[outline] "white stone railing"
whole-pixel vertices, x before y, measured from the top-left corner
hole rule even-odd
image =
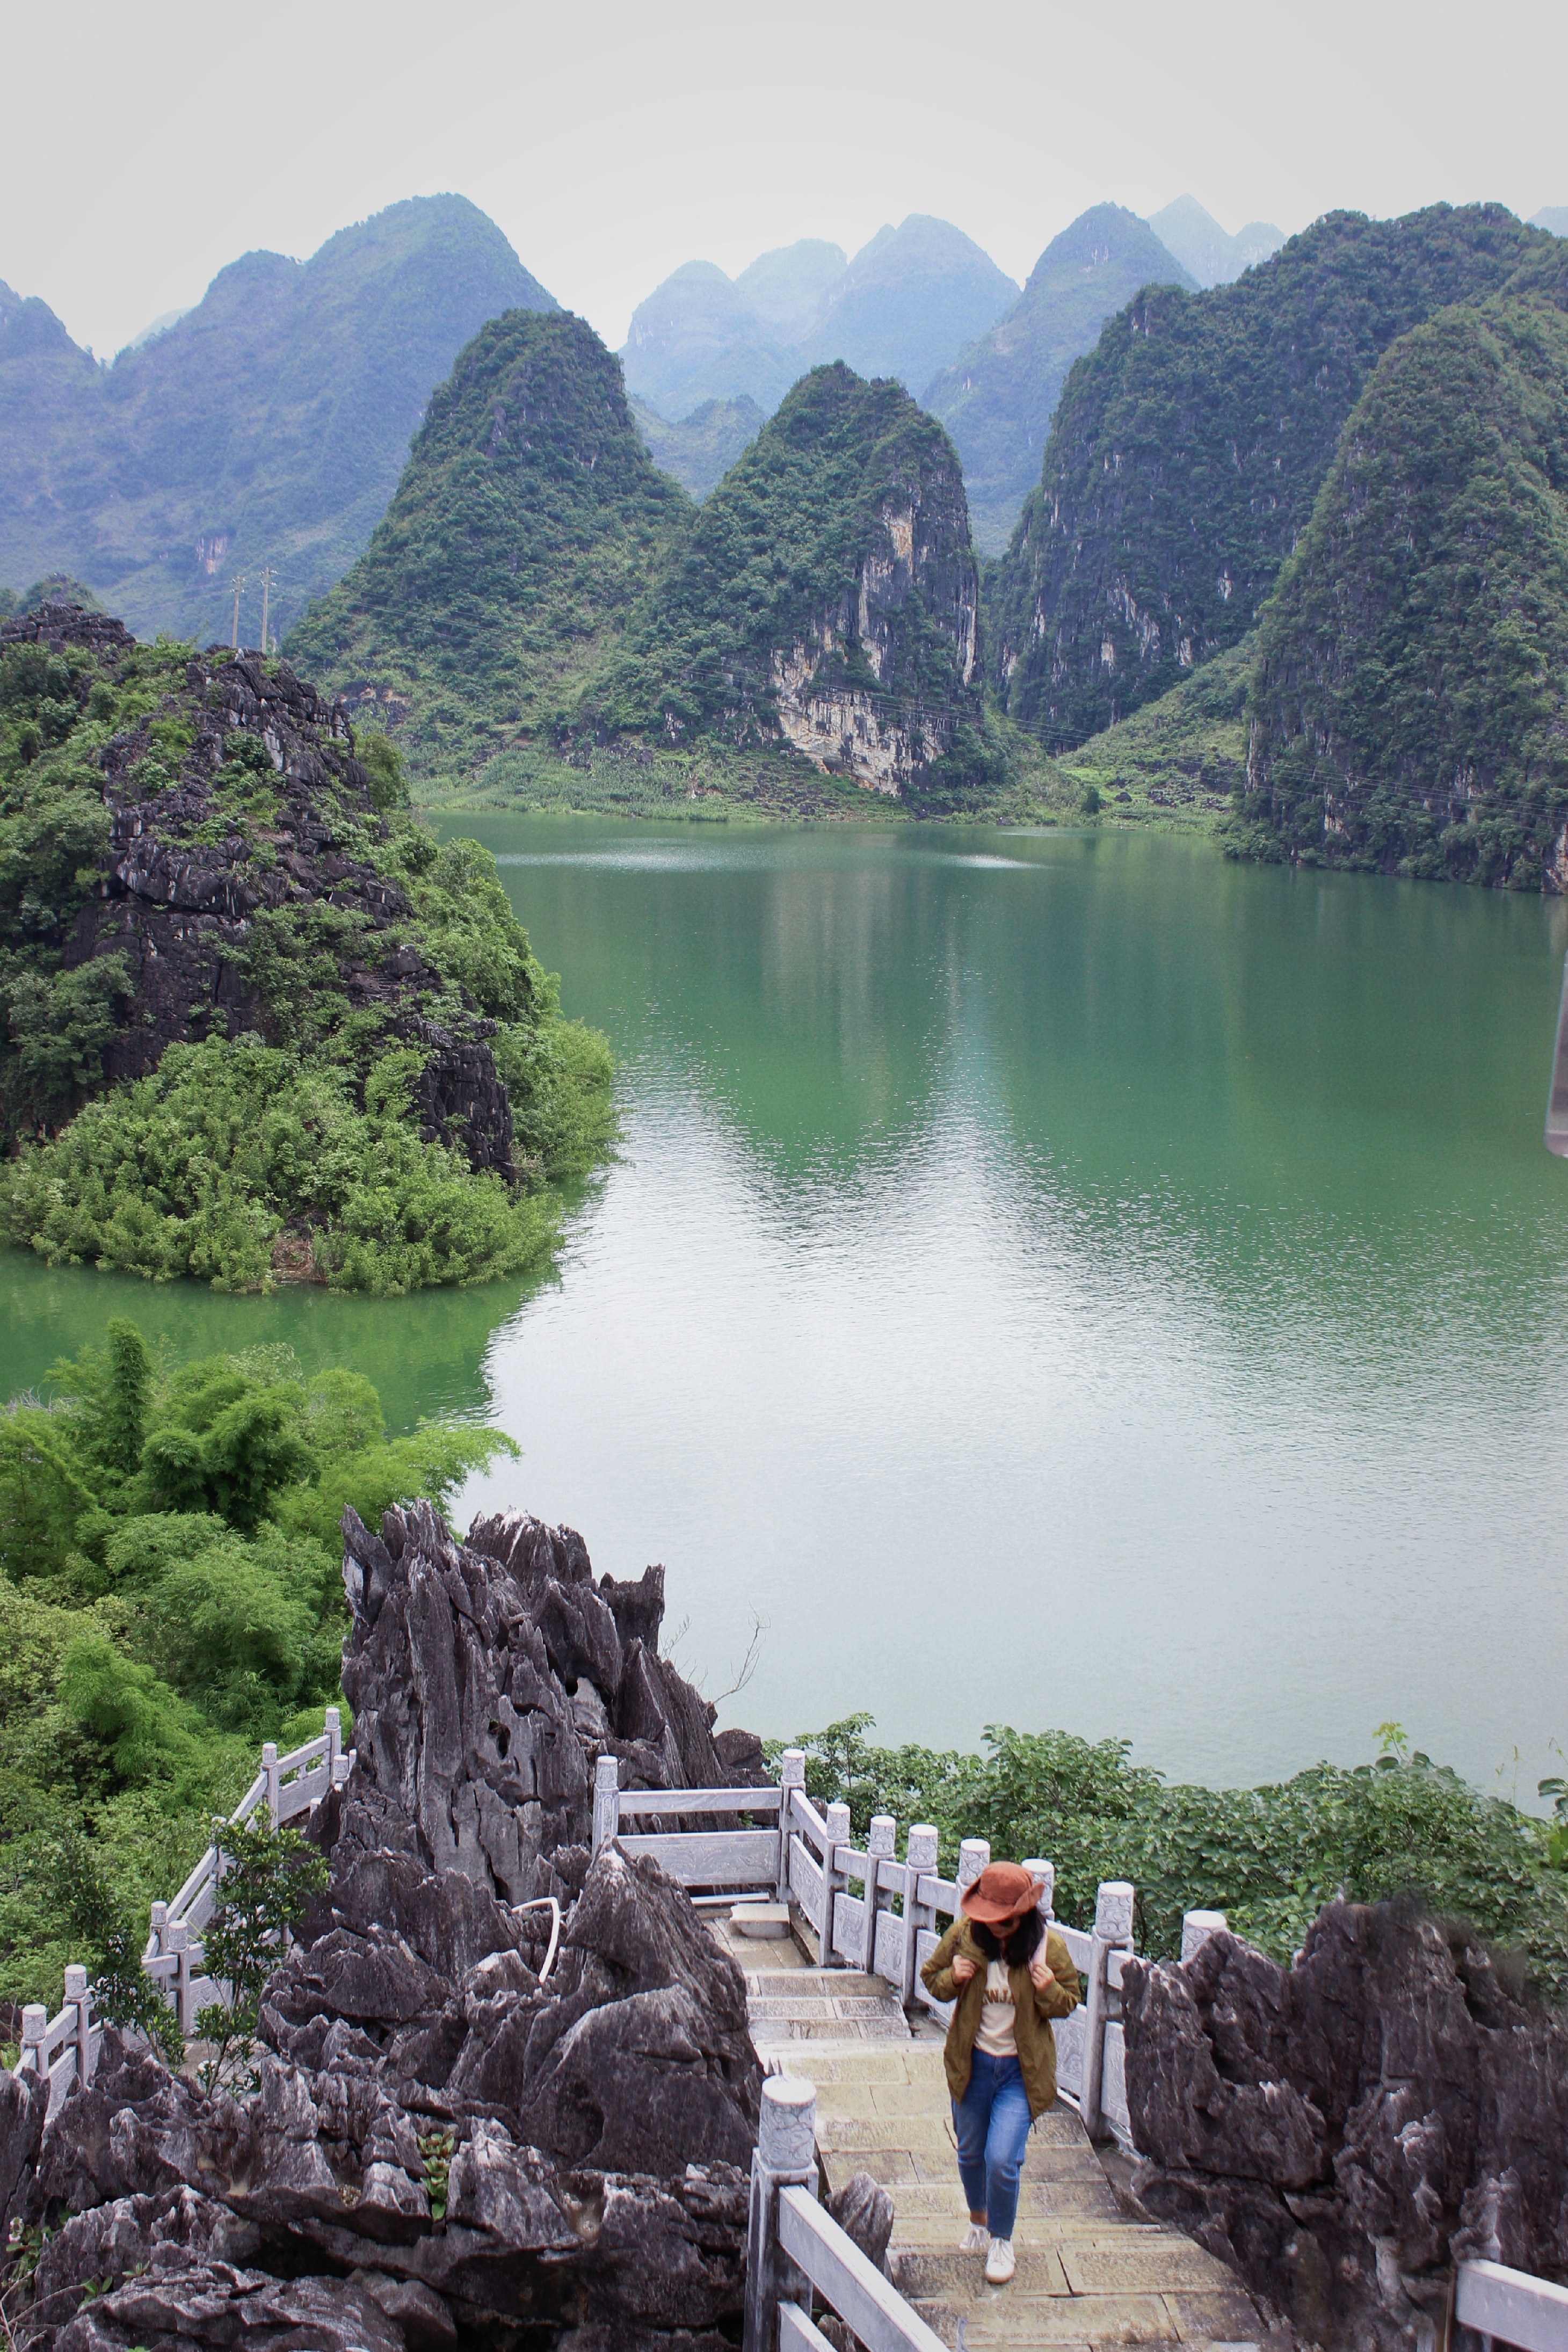
[[[265,1804],[273,1828],[314,1806],[330,1790],[346,1780],[353,1755],[342,1751],[340,1709],[327,1707],[322,1734],[280,1758],[273,1742],[263,1745],[259,1771],[226,1822],[215,1819],[213,1842],[170,1903],[153,1904],[149,1936],[142,1960],[143,1970],[158,1983],[167,2004],[174,2010],[183,2034],[191,2035],[198,2009],[225,1997],[223,1987],[204,1973],[201,1934],[212,1916],[221,1877],[221,1834],[223,1828],[245,1823]]]
[[[226,1823],[215,1821],[215,1839],[171,1902],[153,1904],[149,1937],[142,1964],[176,2013],[183,2034],[191,2035],[198,2008],[225,1997],[225,1989],[204,1973],[201,1932],[211,1918],[221,1873],[220,1838],[223,1828],[246,1822],[265,1804],[274,1827],[313,1806],[331,1788],[345,1781],[353,1756],[342,1750],[340,1709],[325,1709],[323,1734],[280,1757],[273,1742],[262,1748],[260,1769]],[[65,1969],[65,2005],[53,2020],[41,2003],[24,2009],[20,2056],[14,2072],[45,2074],[49,2079],[49,2114],[54,2114],[73,2079],[86,2085],[95,2071],[101,2037],[85,1967],[72,1964]]]
[[[1483,2346],[1517,2347],[1517,2352],[1568,2352],[1568,2289],[1495,2263],[1480,2261],[1458,2265],[1453,2318],[1462,2326],[1474,2331]]]
[[[820,1811],[805,1793],[804,1752],[786,1749],[777,1787],[699,1790],[619,1791],[617,1759],[602,1756],[595,1769],[594,1851],[617,1835],[627,1853],[648,1853],[689,1889],[768,1890],[796,1907],[816,1936],[821,1966],[863,1968],[891,1983],[907,2007],[920,2001],[944,2022],[951,2011],[928,1994],[919,1972],[940,1940],[942,1922],[958,1914],[962,1892],[990,1862],[990,1845],[981,1838],[963,1841],[954,1879],[938,1871],[938,1832],[928,1823],[911,1826],[900,1861],[896,1821],[886,1814],[871,1818],[864,1849],[852,1844],[849,1807],[837,1802]],[[1056,2025],[1058,2088],[1079,2111],[1092,2136],[1106,2130],[1131,2146],[1121,2010],[1121,1974],[1132,1948],[1133,1886],[1122,1881],[1100,1885],[1093,1929],[1078,1930],[1054,1918],[1054,1865],[1037,1857],[1023,1864],[1041,1884],[1040,1912],[1065,1943],[1086,1987],[1083,2005]],[[706,1811],[778,1815],[777,1827],[709,1832],[621,1832],[625,1821]],[[1184,1920],[1183,1958],[1226,1921],[1218,1911],[1193,1911]]]

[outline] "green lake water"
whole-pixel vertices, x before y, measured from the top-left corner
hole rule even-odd
[[[0,1260],[10,1387],[127,1308],[174,1353],[288,1339],[309,1364],[346,1360],[376,1379],[395,1423],[439,1409],[494,1414],[525,1453],[467,1489],[457,1513],[512,1502],[581,1528],[597,1568],[626,1576],[664,1560],[678,1661],[718,1696],[763,1622],[754,1676],[721,1717],[787,1734],[866,1706],[886,1738],[974,1745],[987,1721],[1131,1736],[1138,1758],[1184,1776],[1252,1781],[1327,1755],[1358,1760],[1386,1717],[1482,1783],[1529,1793],[1568,1727],[1561,1664],[1568,1444],[1568,1169],[1544,1154],[1540,1131],[1568,906],[1438,887],[1228,866],[1202,843],[1130,834],[784,830],[519,819],[447,824],[483,838],[567,1005],[607,1030],[620,1063],[622,1152],[575,1204],[556,1276],[379,1305],[299,1292],[244,1301]]]

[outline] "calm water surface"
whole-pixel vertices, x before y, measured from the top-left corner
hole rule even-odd
[[[1531,1790],[1568,1725],[1561,1675],[1568,1405],[1568,1172],[1541,1149],[1542,1111],[1568,908],[1441,887],[1228,866],[1202,845],[1126,835],[782,832],[520,819],[474,822],[567,1003],[611,1034],[626,1112],[622,1155],[578,1205],[557,1280],[379,1305],[298,1294],[241,1302],[0,1260],[0,1319],[17,1386],[126,1306],[174,1352],[287,1338],[310,1363],[346,1359],[372,1373],[399,1423],[429,1410],[493,1411],[525,1458],[468,1486],[458,1512],[510,1500],[581,1528],[600,1570],[666,1561],[679,1662],[717,1696],[763,1621],[755,1677],[722,1714],[785,1734],[866,1706],[886,1737],[973,1745],[987,1721],[1131,1736],[1139,1758],[1184,1776],[1255,1780],[1328,1754],[1353,1761],[1385,1717],[1483,1783]]]

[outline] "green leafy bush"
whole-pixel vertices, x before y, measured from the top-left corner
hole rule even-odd
[[[227,1987],[229,1999],[203,2007],[195,2018],[196,2036],[209,2044],[209,2053],[198,2073],[208,2095],[221,2087],[242,2096],[256,2087],[255,2042],[261,1995],[289,1931],[300,1925],[311,1900],[327,1884],[328,1867],[324,1855],[294,1828],[273,1825],[265,1814],[247,1823],[227,1823],[220,1841],[220,1890],[204,1937],[204,1962],[209,1976]]]
[[[393,1062],[356,1109],[350,1076],[247,1038],[171,1046],[155,1072],[86,1106],[58,1139],[26,1147],[0,1171],[0,1232],[55,1264],[89,1263],[163,1280],[188,1275],[221,1289],[244,1290],[271,1282],[273,1245],[287,1219],[304,1221],[316,1270],[331,1287],[392,1296],[427,1285],[484,1281],[545,1262],[557,1236],[556,1211],[546,1199],[508,1187],[499,1176],[473,1171],[459,1150],[422,1141],[405,1116],[406,1059]]]
[[[1321,1763],[1282,1783],[1245,1790],[1167,1783],[1161,1773],[1131,1762],[1131,1742],[988,1727],[984,1756],[871,1745],[869,1716],[858,1715],[794,1742],[806,1750],[806,1788],[818,1801],[847,1801],[857,1832],[878,1811],[938,1826],[944,1865],[952,1867],[962,1836],[985,1836],[997,1856],[1047,1858],[1055,1864],[1057,1914],[1078,1927],[1091,1925],[1099,1883],[1127,1878],[1137,1889],[1139,1948],[1163,1956],[1179,1950],[1184,1909],[1223,1908],[1234,1930],[1287,1960],[1318,1911],[1340,1891],[1364,1902],[1414,1892],[1438,1912],[1465,1917],[1492,1941],[1524,1950],[1539,1989],[1557,2000],[1568,1994],[1568,1882],[1546,1823],[1471,1789],[1454,1773],[1407,1749],[1396,1727],[1385,1726],[1376,1763],[1347,1768]]]

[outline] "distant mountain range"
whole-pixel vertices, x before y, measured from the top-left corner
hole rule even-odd
[[[636,310],[621,356],[628,391],[673,422],[706,401],[745,395],[770,412],[801,374],[824,361],[841,359],[864,377],[893,376],[917,395],[932,374],[1016,299],[1019,289],[967,236],[946,222],[912,215],[897,228],[886,226],[849,261],[838,247],[810,239],[764,255],[733,281],[710,261],[691,261],[672,273]]]
[[[1185,194],[1150,217],[1149,226],[1203,289],[1235,280],[1247,268],[1268,258],[1285,243],[1283,233],[1271,224],[1255,220],[1230,236],[1194,197]]]
[[[480,322],[505,310],[557,307],[489,218],[459,195],[403,202],[333,236],[308,262],[251,252],[220,271],[195,309],[154,323],[106,368],[76,345],[47,305],[0,288],[0,580],[20,589],[41,574],[68,572],[89,583],[142,636],[164,629],[205,642],[229,638],[235,582],[246,577],[241,639],[259,640],[261,567],[270,566],[269,632],[279,633],[359,554],[385,508],[430,394]]]

